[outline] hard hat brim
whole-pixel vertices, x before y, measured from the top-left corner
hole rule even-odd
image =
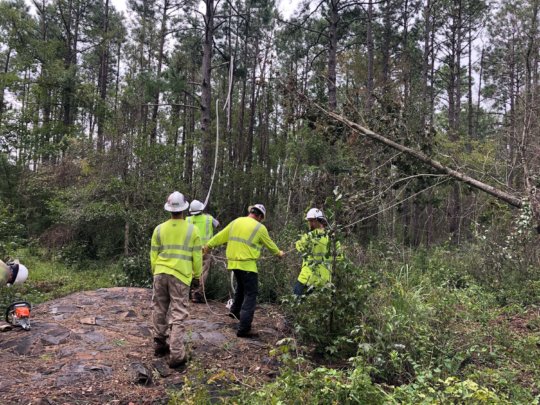
[[[190,214],[195,215],[202,213],[202,211],[200,210],[198,211],[190,211]]]
[[[171,212],[180,212],[184,211],[189,208],[189,204],[190,203],[186,202],[180,207],[174,207],[168,203],[165,203],[164,208],[166,211]]]
[[[265,212],[261,211],[259,208],[254,205],[248,207],[248,213],[253,209],[257,209],[258,211],[262,213],[262,214],[265,219],[266,215]]]

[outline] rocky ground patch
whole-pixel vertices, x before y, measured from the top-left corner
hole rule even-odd
[[[277,341],[285,336],[285,323],[283,317],[272,306],[258,306],[253,327],[260,334],[257,340],[237,338],[235,334],[236,321],[226,316],[227,310],[224,303],[191,304],[190,317],[186,322],[186,342],[192,361],[183,373],[168,368],[166,360],[153,358],[150,318],[151,290],[139,288],[111,288],[79,293],[38,305],[32,309],[30,332],[18,328],[0,333],[0,404],[166,404],[171,389],[179,389],[190,377],[207,378],[210,383],[218,387],[215,391],[219,397],[220,378],[228,384],[243,384],[245,380],[270,380],[277,374],[279,364],[269,356],[269,351]]]

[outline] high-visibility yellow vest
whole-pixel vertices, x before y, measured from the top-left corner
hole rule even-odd
[[[303,256],[302,268],[297,281],[309,286],[321,286],[331,281],[331,263],[333,259],[329,253],[329,238],[324,229],[316,229],[303,235],[296,243],[296,248]],[[342,259],[339,242],[336,242],[338,251],[338,260]]]
[[[195,226],[182,219],[170,219],[156,227],[152,235],[150,256],[152,272],[154,275],[159,274],[168,274],[177,278],[185,284],[190,286],[193,277],[199,278],[202,271],[202,260],[201,245],[198,230]]]
[[[214,219],[211,215],[207,214],[200,214],[187,217],[187,222],[195,225],[199,231],[200,238],[203,245],[207,243],[211,239],[214,234],[213,223],[213,219]]]
[[[235,269],[253,272],[257,272],[256,260],[260,257],[262,247],[265,246],[274,254],[278,254],[280,250],[269,236],[267,228],[263,224],[248,216],[238,218],[230,223],[210,240],[207,245],[211,248],[227,243],[226,255],[228,262],[228,269]]]

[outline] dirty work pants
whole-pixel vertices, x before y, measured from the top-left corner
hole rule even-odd
[[[232,306],[230,312],[236,316],[240,321],[238,328],[238,332],[246,332],[250,330],[254,315],[256,304],[256,300],[258,292],[258,274],[254,272],[250,272],[241,270],[233,270],[237,284],[236,291],[234,297],[234,301]]]
[[[205,292],[205,284],[208,277],[209,272],[212,261],[212,256],[208,253],[203,256],[203,264],[202,273],[199,280],[200,282],[199,287],[193,289],[190,294],[192,300],[204,300],[203,292]]]
[[[183,283],[175,277],[167,274],[158,274],[154,276],[153,285],[152,314],[154,338],[164,341],[169,337],[170,355],[170,361],[175,362],[181,362],[185,360],[186,356],[184,344],[184,326],[183,321],[189,316],[188,309],[189,286]]]

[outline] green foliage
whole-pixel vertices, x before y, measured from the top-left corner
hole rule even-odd
[[[10,256],[25,243],[25,230],[12,206],[0,206],[0,257],[6,257]]]
[[[29,255],[27,251],[20,250],[13,255],[29,269],[29,277],[24,284],[11,287],[0,287],[0,309],[17,300],[25,300],[37,304],[67,295],[75,292],[115,286],[114,280],[120,272],[117,264],[103,263],[95,263],[92,268],[88,268],[83,271],[76,271],[63,263],[58,261],[47,260],[37,255]]]
[[[420,378],[424,376],[419,376],[416,383],[401,387],[396,388],[389,403],[402,404],[400,403],[423,404],[441,404],[452,403],[467,404],[471,405],[476,404],[511,404],[504,396],[497,395],[493,390],[482,386],[470,379],[461,380],[456,377],[449,377],[445,379]]]
[[[256,392],[247,393],[237,401],[241,404],[300,404],[304,403],[315,404],[356,404],[361,403],[382,404],[384,396],[382,390],[372,383],[368,373],[360,367],[355,368],[352,372],[323,367],[318,367],[308,372],[299,372],[293,369],[287,369],[273,382]]]
[[[152,278],[149,261],[149,253],[145,254],[147,255],[141,254],[133,256],[124,257],[121,262],[123,274],[125,278],[124,280],[120,279],[117,281],[123,285],[146,287],[152,287]]]
[[[328,285],[315,289],[314,292],[299,299],[289,294],[283,300],[289,314],[294,320],[294,326],[295,332],[306,341],[315,343],[319,352],[335,356],[338,352],[342,356],[354,354],[353,342],[350,337],[350,333],[366,311],[366,304],[371,288],[372,277],[361,269],[353,266],[348,263],[344,263],[339,265],[339,271],[343,271],[346,275],[346,281],[337,285]]]

